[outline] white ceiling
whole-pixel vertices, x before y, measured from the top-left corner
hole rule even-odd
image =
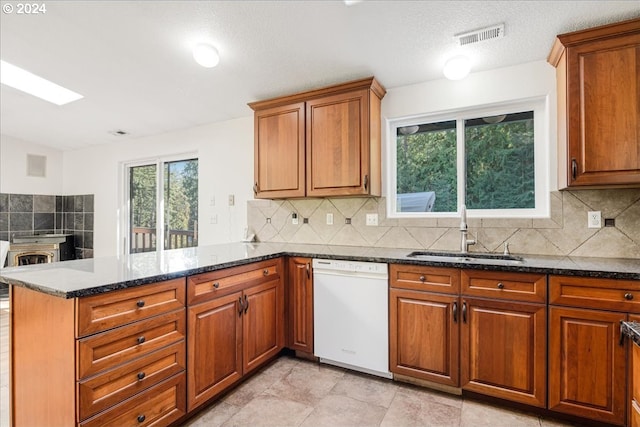
[[[82,94],[86,98],[60,107],[2,85],[0,93],[0,134],[64,150],[68,150],[161,133],[253,114],[246,103],[374,75],[387,89],[441,78],[443,62],[457,51],[467,52],[474,64],[473,72],[545,59],[557,34],[640,16],[640,1],[362,1],[348,7],[340,1],[47,1],[44,15],[0,14],[1,38],[0,58]],[[456,49],[453,35],[504,22],[506,37]],[[221,63],[214,69],[203,69],[192,60],[190,46],[201,41],[213,42],[221,54]],[[109,133],[118,129],[131,133],[117,138]]]

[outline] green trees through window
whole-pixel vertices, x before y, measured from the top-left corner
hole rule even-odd
[[[458,185],[464,185],[464,202],[469,209],[535,209],[534,120],[533,110],[503,115],[455,120],[398,127],[396,145],[396,212],[456,212],[458,208]],[[459,174],[459,165],[457,159],[458,150],[463,150],[465,174]],[[459,127],[465,130],[460,144],[457,131]]]
[[[162,247],[166,249],[172,249],[197,246],[198,236],[198,159],[193,159],[178,161],[162,162],[147,165],[135,166],[129,168],[130,253],[153,251],[157,250],[157,240],[161,239],[164,243]],[[160,185],[158,177],[158,165],[162,171],[162,203],[158,203],[157,196]],[[157,230],[159,217],[163,220],[161,230]],[[159,205],[164,207],[161,216],[159,212]]]

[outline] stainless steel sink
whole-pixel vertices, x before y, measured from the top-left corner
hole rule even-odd
[[[519,256],[489,253],[483,253],[471,252],[467,253],[455,252],[420,251],[415,251],[406,255],[409,257],[427,260],[436,260],[459,261],[457,262],[466,261],[475,261],[490,260],[493,262],[513,264],[520,264],[525,260]]]

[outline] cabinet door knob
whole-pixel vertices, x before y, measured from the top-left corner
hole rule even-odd
[[[625,299],[628,300],[633,300],[634,297],[633,294],[629,293],[625,293],[624,296]]]
[[[501,282],[500,281],[497,285],[498,290],[499,289],[503,289],[504,288],[504,284]]]
[[[137,306],[137,307],[141,308],[144,307],[145,303],[145,301],[143,300],[138,300],[136,304]]]
[[[366,174],[364,177],[364,189],[367,190],[368,190],[369,178],[368,174],[367,176]]]
[[[268,276],[269,272],[269,271],[268,269],[264,269],[263,271],[263,275],[266,276]]]
[[[137,375],[138,380],[141,380],[145,378],[146,374],[143,372],[139,372]]]
[[[140,344],[144,343],[146,339],[145,338],[144,336],[141,336],[137,338],[137,343]]]
[[[145,421],[146,417],[145,415],[139,415],[137,418],[138,423],[143,423]]]
[[[214,284],[213,282],[213,288],[218,289],[220,285],[219,282],[215,282]]]
[[[425,279],[425,275],[424,277],[423,275],[419,277],[419,280],[422,282],[424,282],[426,278]]]

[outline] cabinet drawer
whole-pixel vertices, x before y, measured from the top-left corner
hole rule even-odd
[[[421,266],[394,264],[389,265],[390,286],[396,288],[456,294],[460,292],[460,270],[452,268],[428,267]]]
[[[640,313],[640,281],[626,280],[591,278],[568,276],[550,276],[549,281],[550,303],[552,304],[620,311],[632,313]]]
[[[242,289],[248,285],[253,285],[272,280],[279,277],[282,273],[282,264],[280,259],[276,259],[217,271],[192,276],[187,279],[187,299],[189,305],[213,299],[220,296]]]
[[[185,338],[185,308],[163,315],[157,316],[86,338],[77,341],[78,351],[78,363],[77,380],[105,369],[112,368],[120,364],[142,356]]]
[[[140,392],[184,370],[186,365],[185,341],[182,340],[146,356],[78,383],[79,419],[83,420]]]
[[[462,270],[461,275],[461,282],[462,294],[471,296],[484,297],[496,299],[503,299],[542,303],[546,303],[546,275],[542,274],[514,273],[477,270]]]
[[[152,284],[78,299],[77,304],[78,321],[77,332],[77,337],[82,337],[94,333],[121,326],[128,323],[150,317],[184,307],[185,303],[185,279],[181,278]]]
[[[183,372],[112,408],[80,424],[81,427],[113,427],[166,426],[182,417],[186,412],[186,376]]]

